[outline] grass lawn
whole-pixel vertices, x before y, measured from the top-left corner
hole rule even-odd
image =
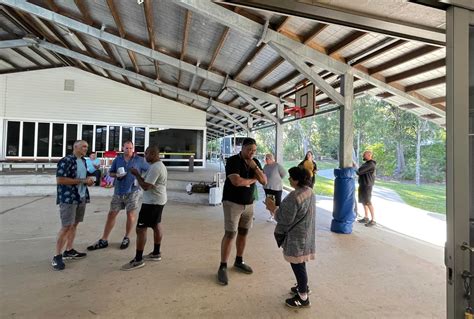
[[[315,193],[318,195],[329,196],[333,196],[334,188],[334,182],[333,180],[318,176],[316,176],[316,182],[314,188]],[[317,161],[318,169],[335,169],[338,165],[338,161]],[[292,167],[296,166],[302,161],[288,161],[284,162],[283,167],[287,170]],[[290,186],[287,176],[283,182],[285,186]]]
[[[385,187],[394,191],[409,205],[418,208],[432,212],[446,214],[446,186],[442,184],[427,184],[419,186],[412,183],[405,183],[397,181],[383,181],[379,179],[376,179],[376,186]],[[333,196],[334,188],[334,181],[320,176],[316,176],[315,193],[319,195],[329,196]],[[338,166],[338,161],[317,161],[318,169],[332,169]],[[299,161],[288,161],[283,164],[286,170],[299,164]],[[284,181],[285,186],[290,186],[287,178]]]
[[[411,183],[403,183],[396,181],[386,181],[376,180],[376,185],[379,186],[391,189],[398,193],[403,200],[409,205],[425,210],[442,214],[446,214],[446,186],[441,184],[428,184],[417,186]]]

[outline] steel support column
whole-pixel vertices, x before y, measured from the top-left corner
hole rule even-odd
[[[353,76],[351,72],[346,72],[341,78],[341,92],[343,96],[344,100],[344,105],[340,109],[340,134],[339,157],[339,167],[342,168],[352,167],[353,132]]]
[[[467,304],[464,294],[464,287],[461,275],[465,270],[474,273],[473,266],[470,262],[470,250],[461,250],[461,246],[464,242],[470,243],[470,235],[469,208],[470,200],[474,195],[471,189],[470,177],[474,168],[469,163],[469,147],[474,148],[474,141],[469,146],[469,70],[474,73],[474,57],[469,62],[469,54],[474,55],[473,51],[469,52],[469,21],[474,12],[459,7],[451,6],[447,11],[447,44],[446,53],[447,79],[446,92],[447,112],[446,117],[447,137],[446,141],[447,147],[447,240],[445,255],[447,286],[447,318],[464,318],[464,311]],[[474,42],[474,35],[470,40]]]

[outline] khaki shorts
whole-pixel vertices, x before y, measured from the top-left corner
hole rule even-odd
[[[244,205],[238,204],[228,201],[223,201],[223,203],[225,231],[237,232],[238,228],[249,229],[252,227],[253,222],[254,204]]]
[[[85,212],[86,206],[85,199],[84,201],[78,204],[72,204],[60,203],[59,205],[60,217],[62,225],[62,227],[69,226],[83,221],[84,219]]]
[[[138,191],[123,195],[113,195],[110,206],[110,211],[117,212],[121,210],[126,209],[127,212],[134,211],[138,210],[139,206],[140,193],[141,192]]]

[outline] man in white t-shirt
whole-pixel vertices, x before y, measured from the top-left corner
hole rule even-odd
[[[133,168],[129,171],[136,177],[137,182],[144,191],[142,205],[139,214],[136,230],[137,235],[136,248],[136,253],[135,258],[128,263],[122,266],[122,270],[131,270],[143,267],[145,264],[144,259],[151,261],[157,261],[161,260],[160,248],[162,237],[161,217],[163,209],[167,201],[166,187],[167,179],[167,171],[165,165],[160,160],[158,146],[149,146],[145,152],[145,157],[150,166],[142,178],[139,171]],[[147,228],[152,228],[154,233],[154,250],[143,258],[143,253],[146,242]]]

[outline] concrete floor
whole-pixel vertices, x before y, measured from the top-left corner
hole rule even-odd
[[[254,269],[254,275],[245,275],[230,269],[228,287],[216,284],[216,272],[219,264],[220,242],[223,232],[222,208],[169,202],[164,209],[163,224],[165,232],[162,248],[163,260],[155,263],[149,262],[144,268],[128,272],[121,271],[120,266],[133,258],[135,239],[133,235],[131,247],[124,251],[117,249],[123,234],[125,215],[121,214],[111,237],[111,245],[106,249],[89,253],[88,257],[82,260],[68,262],[66,270],[58,272],[52,270],[50,264],[59,225],[58,213],[54,197],[18,197],[0,198],[0,300],[1,318],[284,318],[296,316],[302,318],[445,318],[445,277],[442,248],[404,236],[381,227],[371,228],[355,225],[353,235],[341,235],[329,232],[330,212],[317,207],[317,260],[308,264],[312,307],[295,311],[284,306],[284,299],[290,297],[288,291],[295,281],[289,264],[285,262],[273,239],[273,224],[266,222],[268,216],[262,204],[257,203],[255,224],[249,235],[245,259]],[[97,239],[102,231],[110,198],[96,196],[88,207],[85,221],[78,229],[75,248],[81,250]],[[326,207],[328,201],[320,198],[316,206]],[[145,253],[152,249],[152,242],[148,241]]]

